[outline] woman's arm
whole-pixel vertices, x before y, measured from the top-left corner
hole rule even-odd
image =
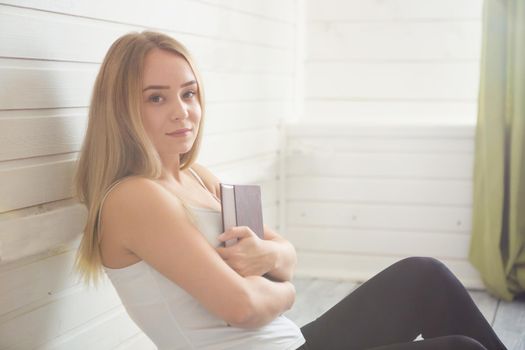
[[[106,231],[121,243],[123,248],[139,257],[190,294],[209,311],[230,324],[242,327],[251,327],[263,325],[290,308],[294,300],[294,288],[288,283],[276,283],[260,277],[243,277],[230,268],[186,216],[183,206],[173,195],[151,180],[136,177],[120,184],[108,195],[101,214]]]
[[[228,265],[243,277],[250,276],[264,276],[275,281],[288,281],[292,279],[293,273],[296,263],[296,256],[294,247],[287,241],[271,230],[264,225],[265,239],[261,240],[249,227],[245,226],[234,227],[228,230],[224,233],[218,236],[219,241],[224,242],[233,239],[238,239],[236,243],[228,247],[217,247],[216,250]]]
[[[297,257],[295,247],[288,241],[271,229],[264,225],[265,239],[273,243],[274,259],[273,268],[265,275],[273,280],[280,281],[292,281],[293,275],[297,262]]]

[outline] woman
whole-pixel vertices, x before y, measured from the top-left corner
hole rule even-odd
[[[103,269],[111,280],[129,315],[160,349],[411,349],[505,349],[463,287],[443,264],[429,258],[409,258],[395,264],[369,280],[321,317],[300,329],[281,314],[293,306],[295,290],[291,280],[296,262],[295,250],[289,242],[265,226],[265,240],[260,240],[248,227],[237,227],[221,233],[219,180],[208,169],[196,163],[204,122],[204,97],[202,81],[188,51],[178,42],[162,33],[146,32],[125,34],[112,45],[103,62],[95,83],[89,114],[89,122],[75,177],[78,196],[88,209],[87,223],[77,256],[76,267],[86,282],[97,282]],[[239,242],[229,248],[221,247],[220,243],[237,237]],[[425,340],[412,342],[421,333]]]

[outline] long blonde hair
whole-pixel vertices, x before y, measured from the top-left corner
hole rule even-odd
[[[199,130],[192,148],[186,153],[180,155],[180,169],[184,170],[194,163],[198,155],[202,137],[204,121],[204,99],[203,84],[196,66],[187,49],[178,41],[162,33],[144,31],[128,33],[117,39],[111,46],[102,63],[94,85],[89,109],[87,130],[81,150],[74,177],[75,194],[79,201],[85,205],[88,211],[87,220],[75,260],[75,268],[86,283],[94,282],[97,286],[102,274],[102,264],[98,241],[99,233],[98,219],[102,200],[108,189],[117,181],[125,177],[135,175],[155,179],[160,177],[162,168],[160,158],[153,144],[148,137],[142,123],[141,113],[143,73],[145,57],[152,49],[156,48],[175,53],[185,58],[192,69],[199,87],[198,97],[202,112]]]

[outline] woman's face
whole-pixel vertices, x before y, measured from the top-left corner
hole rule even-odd
[[[188,152],[194,143],[199,127],[201,116],[201,109],[198,97],[199,92],[196,79],[190,66],[183,57],[174,53],[158,49],[154,49],[146,55],[144,65],[142,95],[143,101],[141,109],[142,121],[147,134],[161,156],[177,155]],[[186,133],[181,129],[189,129]]]

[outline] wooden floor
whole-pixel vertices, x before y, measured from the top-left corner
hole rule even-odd
[[[345,281],[324,280],[311,278],[296,278],[293,281],[297,291],[296,302],[291,310],[284,314],[292,320],[300,327],[316,318],[329,309],[358,286],[358,284]],[[485,292],[479,291],[470,291],[471,296],[478,306],[483,314],[489,322],[494,327],[495,331],[509,350],[525,350],[525,301],[516,301],[511,303],[498,300],[494,298]]]

